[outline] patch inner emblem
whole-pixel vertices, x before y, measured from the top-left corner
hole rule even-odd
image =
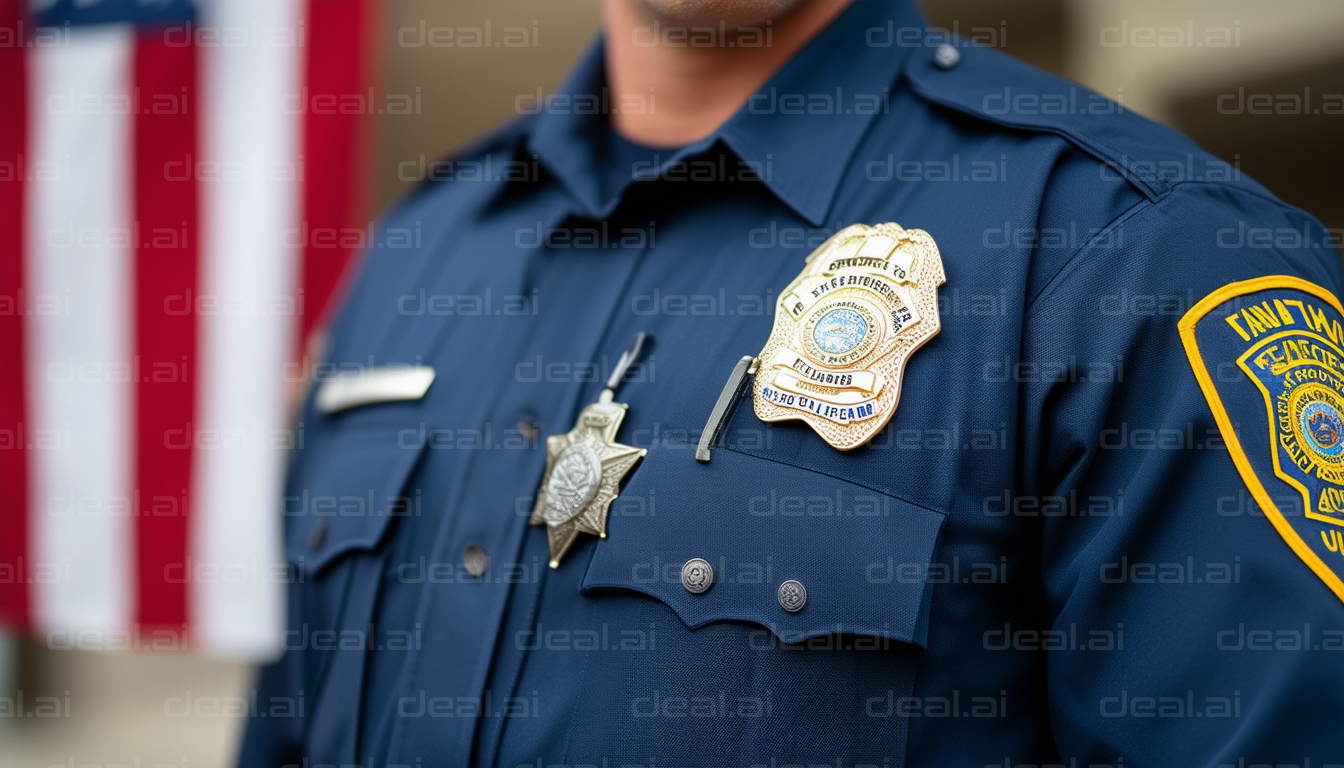
[[[754,411],[762,421],[803,420],[834,448],[847,451],[867,443],[890,419],[897,408],[905,365],[911,354],[940,331],[936,289],[946,281],[939,249],[928,232],[887,223],[874,226],[852,225],[835,234],[808,257],[804,271],[781,292],[771,335],[760,355],[753,390]]]

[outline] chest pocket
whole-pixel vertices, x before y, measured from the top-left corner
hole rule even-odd
[[[599,542],[581,585],[586,592],[606,588],[633,590],[663,602],[692,630],[717,621],[749,622],[769,629],[784,643],[798,643],[825,635],[866,635],[919,646],[924,642],[927,607],[927,568],[932,561],[945,515],[854,483],[795,466],[724,449],[715,450],[711,464],[696,463],[691,445],[656,443],[612,507],[609,538]],[[700,580],[693,577],[683,584],[682,566],[694,557],[708,562],[714,573],[711,586],[699,593]]]
[[[353,762],[363,679],[369,640],[365,632],[372,619],[386,556],[371,553],[385,536],[393,518],[406,513],[414,501],[404,496],[406,485],[424,449],[416,430],[400,428],[407,420],[389,421],[387,417],[397,414],[397,406],[378,406],[335,418],[297,463],[288,483],[283,510],[286,520],[286,558],[303,574],[304,588],[291,593],[302,605],[294,611],[284,639],[285,650],[301,652],[304,686],[313,693],[305,751],[317,762],[343,764]]]
[[[312,577],[348,552],[374,548],[383,537],[392,519],[408,512],[408,505],[415,502],[402,494],[425,445],[414,430],[399,429],[400,422],[361,420],[346,419],[321,436],[297,464],[282,504],[286,523],[286,554],[288,561]]]
[[[561,648],[536,639],[518,690],[542,690],[539,700],[553,702],[538,726],[510,724],[514,738],[499,765],[529,764],[538,753],[565,764],[648,763],[694,766],[779,764],[903,765],[909,718],[891,716],[890,703],[911,695],[922,655],[928,610],[928,574],[945,515],[821,472],[727,449],[716,449],[709,465],[694,461],[694,444],[657,441],[611,508],[607,538],[598,541],[578,583],[582,607],[559,598],[542,601],[537,638],[587,620],[588,647],[617,650],[616,638],[639,637],[630,651],[577,655],[579,632]],[[701,591],[697,578],[683,584],[682,566],[697,557],[713,568],[713,583]],[[553,753],[556,733],[567,733],[568,753]]]

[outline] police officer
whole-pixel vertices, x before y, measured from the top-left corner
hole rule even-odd
[[[1338,720],[1344,685],[1344,314],[1337,298],[1344,281],[1332,234],[1228,165],[1110,100],[961,39],[939,36],[909,0],[606,0],[604,38],[585,55],[563,90],[449,164],[388,214],[335,328],[330,362],[353,374],[319,383],[303,415],[307,437],[291,468],[286,502],[287,556],[295,569],[283,659],[263,671],[239,764],[246,766],[975,766],[1324,765],[1344,760]]]

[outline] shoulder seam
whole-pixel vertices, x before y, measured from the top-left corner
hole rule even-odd
[[[1032,313],[1038,301],[1054,289],[1057,284],[1063,281],[1066,272],[1102,237],[1108,234],[1116,227],[1143,211],[1156,206],[1167,195],[1162,195],[1156,198],[1140,200],[1123,211],[1101,228],[1071,255],[1064,262],[1050,277],[1036,294],[1029,298],[1023,311],[1024,316]]]
[[[1196,186],[1215,187],[1250,196],[1270,202],[1279,207],[1313,219],[1311,214],[1285,201],[1266,191],[1264,192],[1254,188],[1228,183],[1224,181],[1201,179],[1183,179],[1170,186],[1173,191],[1181,187]]]
[[[1103,227],[1067,259],[1038,292],[1028,300],[1023,314],[1030,314],[1034,309],[1036,304],[1066,278],[1065,274],[1098,239],[1128,219],[1138,215],[1144,211],[1155,207],[1174,193],[1193,186],[1218,188],[1269,202],[1278,208],[1311,221],[1316,221],[1310,214],[1274,196],[1255,189],[1218,181],[1198,180],[1183,180],[1169,185],[1164,193],[1154,198],[1140,201],[1118,215]]]

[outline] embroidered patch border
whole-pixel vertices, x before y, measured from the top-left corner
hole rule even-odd
[[[1210,293],[1183,316],[1178,326],[1183,345],[1199,385],[1212,411],[1233,461],[1247,488],[1281,537],[1293,552],[1344,602],[1344,582],[1305,541],[1276,505],[1257,474],[1234,429],[1234,425],[1210,373],[1197,342],[1196,327],[1214,309],[1237,297],[1272,289],[1301,291],[1327,303],[1343,316],[1344,307],[1329,290],[1300,278],[1284,275],[1274,275],[1229,284]],[[1330,399],[1305,384],[1289,396],[1284,409],[1292,437],[1312,450],[1313,457],[1303,448],[1303,461],[1315,469],[1317,459],[1331,459],[1336,444],[1328,442],[1329,430],[1344,407],[1331,408]],[[1256,385],[1265,399],[1270,436],[1280,435],[1280,426],[1275,423],[1275,398],[1247,362],[1270,341],[1285,334],[1280,333],[1266,336],[1237,358],[1238,366]],[[1275,475],[1300,491],[1305,499],[1304,513],[1307,518],[1344,526],[1344,516],[1332,517],[1312,511],[1309,488],[1281,468],[1279,445],[1271,445]],[[1325,447],[1320,451],[1313,450],[1321,444],[1310,437],[1308,422],[1324,422]],[[1313,336],[1344,359],[1344,351],[1334,340],[1308,332],[1298,332]],[[1232,319],[1227,323],[1249,342],[1251,336]],[[1344,540],[1332,530],[1332,541]]]

